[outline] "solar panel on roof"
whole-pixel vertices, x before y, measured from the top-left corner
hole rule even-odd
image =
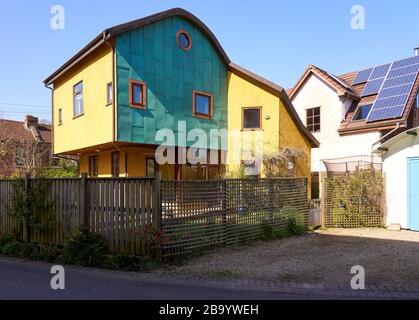
[[[394,62],[393,65],[393,69],[395,69],[419,63],[419,56],[417,56],[409,58]]]
[[[411,75],[404,76],[388,79],[385,82],[383,86],[383,89],[391,87],[399,86],[405,84],[414,82],[416,77],[416,74],[409,74]]]
[[[381,78],[384,78],[387,74],[391,66],[391,62],[390,64],[388,64],[376,67],[372,73],[368,81]]]
[[[363,91],[362,94],[363,97],[371,95],[376,94],[378,93],[384,81],[384,78],[379,79],[370,81],[369,80]]]
[[[411,90],[411,84],[408,84],[400,86],[386,88],[381,90],[380,94],[380,98],[385,98],[389,97],[402,95],[409,94]]]
[[[369,68],[371,69],[364,70],[359,72],[353,82],[353,85],[355,85],[367,82],[373,71],[373,68]]]
[[[367,119],[368,122],[398,118],[402,116],[405,109],[419,72],[419,57],[414,57],[398,61],[393,63],[377,98]]]
[[[416,65],[412,65],[396,69],[390,71],[388,75],[388,78],[391,78],[403,76],[411,74],[416,74],[419,70],[419,64],[414,64]]]

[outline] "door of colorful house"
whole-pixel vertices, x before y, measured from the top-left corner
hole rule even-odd
[[[408,210],[409,228],[412,230],[419,231],[419,158],[409,158],[408,161]]]

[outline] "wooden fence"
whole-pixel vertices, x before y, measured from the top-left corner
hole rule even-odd
[[[156,187],[156,180],[147,178],[135,179],[124,178],[118,179],[88,179],[84,177],[74,179],[42,179],[38,180],[26,178],[25,181],[0,180],[0,234],[9,234],[24,242],[28,239],[51,245],[63,245],[67,234],[74,229],[84,226],[91,231],[103,235],[109,248],[113,252],[123,252],[141,255],[149,254],[152,249],[147,238],[153,231],[153,225],[158,224],[158,216],[153,216],[155,202],[153,198]],[[25,223],[25,219],[16,211],[17,194],[26,195],[33,201],[33,189],[43,193],[43,206],[38,205],[33,210],[43,211],[43,215],[37,217],[39,224],[45,225],[52,218],[51,227],[44,230],[38,230],[35,225],[28,231]]]
[[[159,173],[157,179],[149,178],[91,179],[86,177],[71,179],[44,179],[0,180],[0,236],[5,234],[13,236],[23,241],[34,240],[44,244],[63,245],[69,232],[84,225],[89,231],[103,235],[111,252],[121,252],[138,255],[153,255],[159,258],[170,259],[178,256],[206,252],[221,246],[233,245],[238,243],[262,239],[266,228],[278,231],[286,227],[290,218],[295,218],[298,223],[307,225],[308,214],[307,179],[275,179],[196,181],[161,181]],[[41,226],[50,224],[50,228],[39,229],[34,226],[29,227],[22,215],[27,208]],[[23,198],[27,203],[19,207]],[[40,211],[44,214],[36,216]]]

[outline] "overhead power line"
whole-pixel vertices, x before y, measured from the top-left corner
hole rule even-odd
[[[51,108],[51,106],[42,105],[38,105],[24,104],[12,103],[0,102],[0,105],[9,106],[17,106],[26,107],[43,108]]]

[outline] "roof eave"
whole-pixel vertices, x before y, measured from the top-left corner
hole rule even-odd
[[[49,86],[54,83],[54,81],[103,44],[105,43],[105,38],[110,39],[115,37],[123,33],[134,29],[143,27],[156,22],[172,17],[179,16],[189,21],[201,30],[207,37],[222,59],[227,68],[231,62],[229,58],[218,40],[212,32],[201,20],[191,13],[181,8],[175,8],[165,11],[143,18],[109,28],[105,30],[94,39],[74,56],[47,78],[44,81],[44,85]]]

